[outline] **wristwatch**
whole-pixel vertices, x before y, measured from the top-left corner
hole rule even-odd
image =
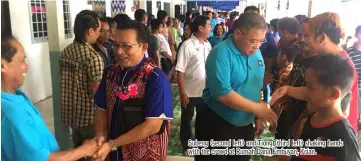
[[[114,140],[109,140],[108,142],[111,149],[111,151],[113,151],[117,150],[117,148],[115,144]]]

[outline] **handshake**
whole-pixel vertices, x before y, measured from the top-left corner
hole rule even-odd
[[[104,161],[109,153],[111,152],[111,144],[110,146],[109,142],[105,142],[105,138],[103,136],[99,136],[89,140],[85,140],[81,146],[79,147],[78,148],[81,153],[86,157],[91,157],[92,159],[92,161]]]

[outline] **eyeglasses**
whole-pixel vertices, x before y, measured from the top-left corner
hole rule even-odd
[[[106,30],[104,29],[102,29],[99,31],[103,33],[104,32],[111,32],[111,30],[110,29]]]
[[[123,50],[128,50],[134,47],[134,46],[142,44],[143,43],[140,43],[136,44],[128,44],[130,45],[126,44],[114,44],[114,46],[116,49],[121,48]]]
[[[256,45],[261,45],[266,42],[266,39],[262,41],[253,40],[249,40],[246,36],[245,38],[249,44],[253,47],[258,46]],[[246,35],[241,29],[238,29],[245,37]]]

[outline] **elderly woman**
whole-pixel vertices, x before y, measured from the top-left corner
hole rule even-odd
[[[1,161],[52,161],[77,160],[84,157],[93,155],[98,148],[95,140],[89,141],[85,141],[82,146],[75,149],[64,151],[59,151],[59,146],[55,139],[55,138],[47,127],[40,113],[23,92],[20,87],[24,82],[28,68],[28,66],[25,61],[25,51],[22,45],[12,36],[2,36],[1,41],[1,125]]]
[[[225,30],[221,24],[217,24],[214,28],[213,33],[214,33],[212,37],[208,39],[210,40],[209,41],[212,47],[213,47],[219,43],[222,42],[222,41],[224,37]]]
[[[95,117],[95,130],[99,143],[103,145],[93,157],[96,160],[104,160],[110,154],[110,161],[144,161],[148,160],[161,161],[165,161],[167,152],[168,137],[170,133],[169,120],[173,118],[172,107],[172,92],[167,77],[164,72],[153,63],[153,61],[145,57],[144,54],[148,47],[149,34],[147,28],[143,25],[135,21],[131,21],[117,27],[115,39],[115,58],[117,62],[105,69],[102,81],[94,97],[94,102],[97,107]]]

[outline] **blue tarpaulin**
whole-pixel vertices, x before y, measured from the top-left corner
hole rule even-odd
[[[225,11],[230,11],[236,8],[234,7],[236,6],[212,6],[213,10],[214,9]]]
[[[209,7],[218,6],[234,6],[234,7],[239,5],[239,1],[223,1],[215,2],[211,1],[213,2],[209,1],[201,1],[196,3],[198,4],[196,5],[201,6],[211,6]]]
[[[207,0],[187,0],[185,1],[197,2],[198,7],[199,6],[203,6],[212,7],[214,9],[226,11],[230,11],[234,9],[235,9],[235,7],[239,5],[239,0]]]
[[[239,2],[239,0],[186,0],[184,1],[195,2],[199,2],[204,1],[217,3],[221,2],[225,2],[234,1]]]

